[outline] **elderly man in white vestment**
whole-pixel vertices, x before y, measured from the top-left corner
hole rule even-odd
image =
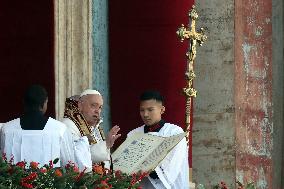
[[[60,161],[53,166],[58,167],[68,163],[68,161],[74,162],[74,148],[71,134],[68,131],[64,124],[50,117],[48,118],[43,115],[46,113],[48,99],[46,90],[42,86],[36,85],[32,85],[26,90],[24,97],[24,113],[21,117],[5,123],[1,129],[1,141],[0,141],[2,153],[6,153],[8,159],[12,157],[14,158],[14,163],[25,161],[29,163],[32,161],[38,162],[42,166],[59,157]]]
[[[143,189],[189,189],[189,176],[188,153],[188,149],[185,137],[184,139],[180,141],[178,145],[174,147],[168,155],[164,159],[155,169],[154,171],[149,174],[149,176],[142,180],[142,184],[141,185]],[[182,133],[183,129],[171,123],[167,123],[162,119],[162,115],[165,111],[164,102],[163,98],[158,91],[145,91],[140,97],[140,115],[144,123],[144,125],[133,130],[128,133],[128,136],[136,132],[142,132],[160,136],[167,137],[178,134]]]
[[[81,161],[86,163],[82,166],[88,167],[93,163],[101,164],[103,161],[106,168],[110,168],[110,149],[113,145],[116,139],[121,136],[118,132],[121,129],[117,126],[114,126],[105,137],[102,127],[100,125],[102,121],[101,118],[101,113],[103,106],[103,99],[101,94],[96,90],[88,89],[81,93],[78,99],[74,99],[70,98],[66,100],[64,117],[62,122],[66,124],[68,128],[72,133],[75,140],[76,148],[75,157],[77,153],[78,154],[85,153],[85,158]]]

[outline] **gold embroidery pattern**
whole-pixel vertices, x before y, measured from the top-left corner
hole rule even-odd
[[[102,128],[100,124],[98,127],[98,129],[103,140],[105,141],[105,136],[103,128]]]

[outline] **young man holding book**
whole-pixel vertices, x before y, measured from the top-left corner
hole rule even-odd
[[[142,188],[149,189],[165,189],[189,189],[189,177],[188,154],[188,148],[185,137],[177,144],[159,164],[149,175],[149,176],[143,179],[142,184]],[[140,97],[140,115],[144,123],[144,125],[133,130],[129,132],[128,136],[138,132],[142,132],[164,137],[168,137],[182,133],[183,133],[183,129],[173,124],[167,122],[162,119],[162,115],[165,111],[164,100],[160,93],[156,91],[145,91]]]

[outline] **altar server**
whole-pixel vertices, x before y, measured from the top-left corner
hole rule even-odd
[[[184,139],[180,141],[178,145],[174,147],[168,155],[164,159],[147,178],[143,179],[142,184],[142,188],[149,189],[189,189],[189,176],[188,153],[188,148],[185,137]],[[128,133],[128,136],[134,133],[139,132],[148,133],[159,136],[166,137],[178,134],[183,133],[183,129],[176,125],[169,123],[162,119],[162,114],[165,112],[164,99],[159,92],[155,91],[145,91],[140,97],[140,115],[144,123],[144,125],[133,130]]]
[[[54,165],[56,167],[63,166],[69,162],[67,161],[75,162],[74,153],[74,148],[72,136],[68,131],[64,124],[50,117],[45,117],[44,115],[47,109],[48,98],[46,90],[41,85],[31,85],[26,91],[23,98],[24,106],[24,111],[23,115],[4,124],[4,125],[1,129],[1,139],[0,144],[2,153],[5,153],[9,160],[12,156],[14,159],[14,163],[22,161],[26,161],[28,166],[31,161],[40,163],[39,166],[43,166],[45,164],[49,164],[49,162],[59,157],[60,161]]]

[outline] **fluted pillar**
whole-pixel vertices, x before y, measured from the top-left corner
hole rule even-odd
[[[55,75],[56,117],[60,119],[63,115],[65,98],[79,93],[83,90],[92,86],[92,0],[55,0],[55,21]]]

